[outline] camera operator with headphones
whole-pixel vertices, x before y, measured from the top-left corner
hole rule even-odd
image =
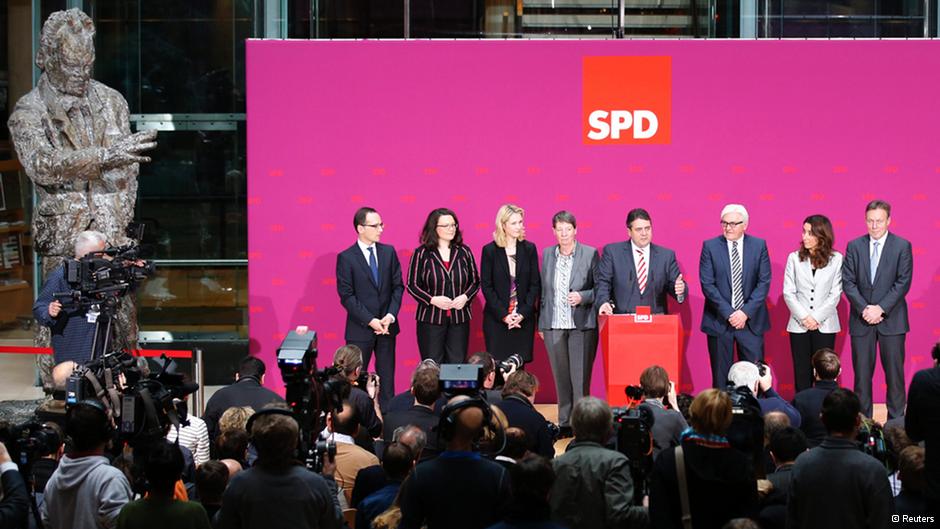
[[[70,440],[68,451],[46,485],[43,504],[40,508],[40,514],[46,529],[97,528],[111,528],[115,526],[119,512],[132,498],[132,491],[125,474],[110,464],[104,453],[113,435],[111,421],[103,405],[97,401],[85,400],[70,407],[67,415],[65,433]]]
[[[399,529],[417,529],[425,525],[428,529],[446,528],[455,529],[487,527],[499,521],[511,494],[508,472],[501,465],[483,458],[475,445],[492,421],[492,410],[482,398],[460,395],[451,399],[443,410],[437,432],[445,449],[437,458],[418,465],[402,485],[399,498],[402,516]]]
[[[333,478],[337,464],[326,456],[321,474],[317,474],[300,465],[296,458],[300,428],[291,411],[275,408],[268,408],[256,412],[249,420],[246,426],[258,455],[255,465],[236,474],[230,481],[224,493],[216,527],[220,529],[243,529],[263,527],[267,529],[336,528],[342,526],[342,516],[337,498],[337,486]]]
[[[95,322],[90,321],[84,308],[64,308],[61,302],[53,297],[55,293],[72,291],[73,287],[67,282],[65,275],[65,263],[49,273],[33,306],[34,317],[40,324],[51,328],[51,345],[56,366],[53,371],[53,385],[58,389],[63,389],[67,378],[71,374],[76,363],[81,364],[91,359],[91,351],[95,336]],[[103,252],[108,242],[103,234],[96,231],[82,231],[76,238],[74,246],[74,257],[77,261],[89,254]]]

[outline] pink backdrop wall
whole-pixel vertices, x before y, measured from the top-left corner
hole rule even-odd
[[[940,168],[934,132],[940,116],[936,90],[940,84],[940,44],[929,41],[411,41],[403,42],[249,41],[248,46],[249,291],[251,352],[269,362],[268,386],[281,388],[273,354],[285,332],[302,323],[319,332],[321,366],[343,342],[344,312],[335,291],[335,256],[355,241],[352,213],[363,204],[378,208],[387,226],[382,241],[394,245],[405,268],[427,212],[442,205],[456,210],[467,242],[477,256],[491,237],[496,209],[506,201],[526,208],[527,235],[540,249],[553,244],[551,214],[565,208],[577,215],[580,241],[597,247],[626,237],[624,222],[627,210],[642,206],[652,213],[655,241],[674,249],[691,290],[689,302],[677,308],[688,334],[682,390],[699,391],[711,383],[705,340],[699,329],[703,300],[697,274],[701,240],[719,235],[719,211],[726,202],[743,202],[752,213],[748,232],[768,240],[774,278],[768,301],[772,319],[766,350],[783,394],[792,395],[791,361],[785,329],[788,312],[781,295],[785,257],[798,246],[802,219],[813,213],[827,214],[835,225],[837,250],[864,231],[864,203],[878,196],[894,204],[892,231],[913,242],[915,261],[906,375],[930,365],[929,350],[940,334],[934,300],[940,292],[940,256],[935,245],[940,219],[934,202]],[[582,57],[607,55],[672,57],[671,144],[586,146],[582,141]],[[418,356],[414,332],[414,301],[406,293],[400,317],[396,390],[405,389]],[[533,370],[543,382],[542,401],[554,401],[554,391],[544,347],[537,340]],[[836,342],[844,363],[842,383],[852,386],[850,343],[844,333]],[[479,317],[474,322],[470,351],[483,349]],[[601,360],[595,364],[593,394],[603,396]],[[883,376],[877,368],[875,398],[883,401]],[[482,296],[477,296],[474,315],[482,314]],[[839,309],[846,328],[847,301]]]

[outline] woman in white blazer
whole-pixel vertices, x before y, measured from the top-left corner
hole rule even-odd
[[[811,360],[815,352],[823,348],[833,349],[836,335],[841,329],[837,311],[842,292],[842,255],[833,250],[834,238],[832,227],[828,218],[822,215],[813,215],[804,219],[801,248],[788,256],[784,275],[783,296],[791,314],[787,328],[789,334],[793,361],[795,388],[797,392],[812,387],[814,378]]]

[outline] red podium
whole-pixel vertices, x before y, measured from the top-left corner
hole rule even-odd
[[[599,317],[601,343],[603,358],[608,401],[611,406],[622,406],[626,404],[625,387],[629,385],[639,385],[639,378],[644,369],[655,364],[664,367],[678,388],[680,386],[682,346],[682,324],[678,315],[645,315],[649,321],[636,321],[644,319],[644,315],[637,319],[633,313]]]

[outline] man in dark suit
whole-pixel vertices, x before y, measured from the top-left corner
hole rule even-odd
[[[909,399],[905,419],[905,430],[914,442],[924,441],[925,456],[925,471],[926,487],[924,494],[932,510],[931,514],[937,517],[940,513],[940,451],[940,391],[940,344],[935,344],[932,350],[934,367],[919,371],[914,375],[909,390]]]
[[[257,411],[272,403],[283,403],[284,399],[280,395],[263,386],[266,367],[264,362],[254,356],[248,356],[240,360],[234,383],[215,392],[207,403],[202,417],[205,422],[210,440],[214,443],[219,435],[218,422],[225,411],[231,407],[237,407],[248,406]]]
[[[419,427],[425,434],[427,438],[427,444],[423,451],[422,460],[434,457],[439,453],[437,446],[437,434],[435,428],[440,421],[439,413],[433,409],[441,394],[439,383],[439,369],[423,369],[416,372],[411,390],[414,397],[414,405],[406,410],[388,412],[383,423],[383,439],[387,445],[393,442],[394,433],[398,428],[413,425]]]
[[[798,392],[793,399],[793,405],[801,415],[802,420],[800,428],[806,436],[809,447],[814,447],[820,444],[826,435],[826,429],[820,418],[823,400],[830,392],[838,388],[837,378],[841,373],[841,361],[832,349],[824,348],[816,352],[812,358],[812,362],[815,379],[814,386]]]
[[[843,289],[850,304],[849,328],[851,337],[853,364],[855,374],[854,387],[862,406],[862,411],[869,417],[873,416],[872,387],[877,343],[881,351],[881,361],[887,385],[888,419],[903,416],[905,406],[904,371],[905,337],[909,329],[908,310],[905,298],[911,286],[913,270],[912,248],[910,242],[889,232],[891,207],[886,201],[874,200],[866,206],[866,219],[868,234],[849,242],[843,264]]]
[[[372,207],[361,207],[354,215],[354,227],[358,234],[358,241],[338,255],[336,267],[337,289],[342,304],[347,312],[345,335],[346,343],[358,346],[363,352],[363,365],[367,370],[373,353],[376,357],[375,369],[380,378],[379,400],[383,407],[394,396],[395,338],[399,331],[397,318],[404,289],[400,263],[393,246],[378,243],[385,227],[380,216]]]
[[[674,251],[651,243],[652,237],[651,217],[645,209],[637,208],[629,211],[626,223],[631,241],[612,243],[605,247],[595,278],[596,288],[595,300],[599,305],[598,313],[602,315],[634,313],[637,306],[649,306],[654,314],[668,314],[666,295],[671,295],[680,303],[684,302],[686,286],[678,267]]]
[[[763,361],[764,354],[763,336],[770,326],[766,302],[771,280],[771,268],[765,240],[744,234],[748,225],[748,214],[743,205],[729,204],[724,207],[721,214],[722,236],[704,241],[700,259],[699,276],[705,300],[701,330],[708,335],[707,342],[715,388],[723,388],[727,385],[728,372],[733,362],[735,344],[740,359],[755,362]]]
[[[549,459],[555,457],[554,440],[549,430],[549,423],[545,418],[534,406],[534,401],[538,388],[538,380],[534,374],[520,369],[508,377],[502,391],[502,401],[497,405],[504,413],[508,422],[508,426],[519,428],[525,432],[527,450]]]

